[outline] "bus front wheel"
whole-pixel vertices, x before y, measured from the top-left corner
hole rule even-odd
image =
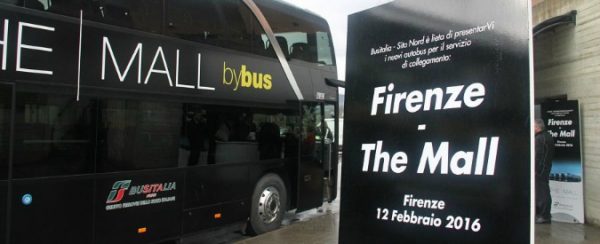
[[[274,230],[280,227],[286,210],[287,194],[283,180],[277,174],[267,174],[261,178],[256,185],[252,197],[252,206],[250,220],[251,233],[260,234]]]

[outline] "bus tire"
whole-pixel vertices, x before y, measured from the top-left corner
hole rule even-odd
[[[260,234],[274,230],[280,227],[286,210],[287,198],[287,194],[284,182],[278,175],[270,173],[263,176],[256,184],[252,197],[252,203],[249,229],[252,234]]]

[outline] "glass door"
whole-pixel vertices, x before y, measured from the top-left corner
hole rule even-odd
[[[321,206],[323,201],[323,196],[324,158],[324,146],[322,133],[323,121],[323,105],[319,103],[307,103],[302,106],[302,124],[300,154],[300,161],[298,165],[298,197],[298,203],[297,210],[301,211]]]
[[[339,127],[337,106],[333,103],[329,104],[323,104],[323,122],[321,127],[320,125],[323,146],[324,154],[323,152],[324,159],[323,170],[324,168],[325,191],[325,198],[330,202],[336,198],[337,194],[338,156],[338,143],[339,139],[338,134]]]

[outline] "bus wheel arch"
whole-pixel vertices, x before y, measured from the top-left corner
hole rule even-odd
[[[249,228],[250,233],[256,234],[260,234],[274,230],[280,227],[284,216],[287,210],[288,194],[285,183],[279,175],[272,173],[267,173],[258,180],[255,186],[252,196],[252,201],[250,213]]]

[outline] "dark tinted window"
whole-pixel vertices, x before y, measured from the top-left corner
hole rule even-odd
[[[93,3],[98,1],[86,0],[24,0],[24,7],[28,8],[47,11],[63,15],[75,17],[80,17],[80,11],[83,11],[84,17],[93,13],[94,9],[93,7],[94,5]]]
[[[261,36],[262,29],[252,13],[242,1],[234,0],[171,0],[167,2],[167,34],[184,39],[233,49],[248,52],[252,52],[263,55],[268,55],[265,43]]]
[[[327,22],[323,19],[299,9],[280,2],[265,0],[257,0],[256,2],[259,6],[267,19],[284,53],[292,60],[300,60],[323,65],[334,65],[335,63],[328,26]]]
[[[154,33],[160,33],[163,25],[162,19],[163,7],[162,0],[24,0],[24,6],[27,8],[41,10],[73,17],[80,17],[80,11],[83,11],[83,18],[113,25],[136,29]]]
[[[94,151],[96,103],[92,100],[83,98],[79,101],[75,100],[74,96],[67,96],[19,92],[16,98],[15,133],[13,169],[13,177],[30,177],[89,173],[93,172],[94,156]]]
[[[110,99],[106,99],[101,102],[99,115],[98,142],[98,154],[97,158],[98,172],[104,172],[171,167],[177,167],[182,112],[181,105],[168,103]]]
[[[163,13],[163,0],[104,0],[94,4],[94,15],[89,18],[108,24],[136,29],[154,33],[160,33],[162,28],[163,23],[162,19]]]
[[[312,105],[303,105],[302,132],[302,157],[305,159],[309,158],[320,159],[322,158],[320,150],[322,139],[321,120],[322,122],[322,110],[320,104],[316,104]]]
[[[22,6],[22,4],[23,4],[21,0],[0,0],[0,3],[5,4],[11,5],[15,5]]]
[[[12,92],[9,85],[0,84],[0,180],[7,178],[9,155],[10,131],[10,117],[11,106]]]
[[[238,107],[218,107],[212,106],[206,107],[187,103],[184,107],[185,112],[180,151],[180,165],[194,165],[251,162],[273,159],[293,158],[298,156],[298,147],[300,127],[298,117],[290,110],[269,110],[265,111]]]

